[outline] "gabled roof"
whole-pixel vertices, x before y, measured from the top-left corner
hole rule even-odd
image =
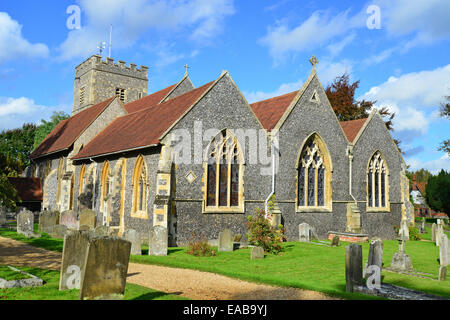
[[[22,201],[42,201],[42,195],[41,180],[38,178],[13,177],[12,177],[8,177],[9,182],[14,186],[17,191],[19,196]]]
[[[350,143],[353,143],[358,134],[359,133],[366,122],[368,118],[364,118],[360,119],[345,121],[341,121],[339,122],[347,138]]]
[[[70,148],[75,141],[84,131],[102,112],[116,97],[111,98],[90,107],[65,120],[61,121],[52,131],[33,152],[30,156],[31,159],[37,158],[42,156],[60,151]]]
[[[258,118],[262,125],[267,131],[271,131],[273,129],[285,112],[298,93],[298,90],[290,93],[268,99],[250,104],[251,107]]]
[[[160,143],[159,138],[164,133],[216,82],[212,81],[198,88],[192,90],[175,98],[154,105],[133,113],[117,118],[84,147],[73,159],[84,159],[109,154],[127,151],[156,145]]]
[[[148,107],[152,106],[161,102],[178,84],[173,85],[166,88],[149,95],[142,98],[129,103],[124,106],[127,112],[130,113],[140,111]]]

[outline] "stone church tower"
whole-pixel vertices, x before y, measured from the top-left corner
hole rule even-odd
[[[121,99],[124,104],[128,103],[146,96],[148,85],[148,67],[142,65],[140,69],[136,69],[136,64],[130,63],[129,67],[125,65],[125,62],[119,60],[116,65],[113,58],[107,58],[105,62],[100,55],[93,55],[82,63],[76,67],[75,75],[73,108],[72,115],[74,115],[81,111],[116,95]]]

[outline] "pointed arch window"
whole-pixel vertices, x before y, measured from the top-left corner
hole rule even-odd
[[[206,160],[204,165],[206,181],[206,189],[204,203],[204,212],[243,212],[244,208],[243,199],[243,159],[240,146],[238,140],[230,131],[225,129],[220,132],[211,142],[206,155]]]
[[[369,164],[367,170],[367,206],[368,210],[373,211],[384,211],[389,210],[389,193],[388,170],[387,164],[383,156],[379,150],[373,154],[369,161]]]
[[[148,173],[146,165],[143,156],[139,155],[136,161],[133,176],[133,198],[132,215],[133,217],[146,218],[147,216],[147,206],[149,191]]]
[[[323,141],[317,134],[313,134],[306,142],[301,150],[298,162],[297,189],[297,211],[331,211],[331,162],[325,145]]]

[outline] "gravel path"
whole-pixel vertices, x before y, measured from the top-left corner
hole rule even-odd
[[[176,294],[196,300],[330,300],[337,299],[318,292],[293,288],[278,287],[253,283],[239,280],[216,274],[194,270],[130,263],[129,265],[127,282],[143,286],[171,294]],[[0,265],[6,265],[35,267],[55,270],[59,270],[62,253],[49,251],[7,238],[0,237]]]

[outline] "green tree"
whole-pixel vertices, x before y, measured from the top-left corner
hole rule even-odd
[[[6,175],[2,174],[0,174],[0,206],[3,206],[8,208],[12,211],[16,211],[16,202],[14,201],[20,201],[17,191],[14,186],[10,183]]]
[[[12,167],[7,170],[11,171],[15,170],[18,175],[30,164],[29,156],[31,153],[33,148],[34,138],[37,127],[35,124],[27,123],[20,128],[8,130],[3,130],[0,134],[0,154],[6,158],[1,165],[7,164]],[[7,169],[1,166],[0,171],[6,173]],[[7,174],[10,175],[11,172]]]
[[[371,109],[376,103],[376,101],[368,101],[364,100],[358,101],[355,98],[355,94],[356,90],[359,86],[360,80],[350,84],[349,74],[345,73],[343,75],[336,77],[334,81],[325,89],[328,99],[339,121],[343,121],[354,120],[368,117]],[[379,114],[384,118],[387,129],[393,131],[393,120],[395,113],[389,112],[388,108],[384,107],[378,110]],[[393,139],[400,151],[401,151],[399,146],[400,142],[399,140]]]
[[[442,103],[440,111],[440,115],[448,120],[450,120],[450,96],[448,96],[446,97],[447,103]],[[450,139],[448,139],[443,141],[438,149],[439,151],[443,151],[450,155]]]
[[[37,148],[40,144],[48,135],[59,123],[61,121],[69,118],[70,116],[63,111],[54,111],[52,117],[51,115],[50,121],[47,121],[43,119],[40,121],[42,122],[37,129],[34,139],[33,150]]]
[[[444,212],[450,217],[450,173],[442,169],[438,175],[433,175],[429,177],[426,187],[426,193],[425,198],[428,205],[434,210]]]

